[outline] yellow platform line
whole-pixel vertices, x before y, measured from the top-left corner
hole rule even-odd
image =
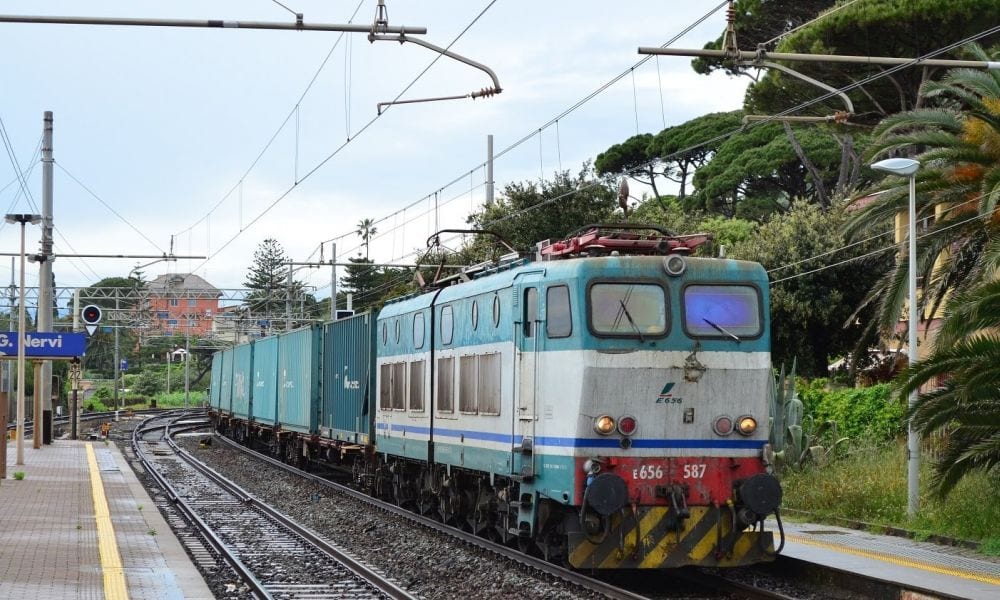
[[[960,578],[968,580],[972,580],[993,585],[1000,585],[1000,577],[995,577],[990,575],[943,567],[920,561],[912,560],[877,552],[863,550],[826,542],[819,541],[791,534],[786,534],[786,539],[795,542],[873,559],[893,564]]]
[[[104,591],[104,599],[109,600],[128,600],[128,596],[124,572],[111,519],[110,512],[95,454],[92,444],[87,443],[86,449],[98,537],[99,551],[103,575]]]

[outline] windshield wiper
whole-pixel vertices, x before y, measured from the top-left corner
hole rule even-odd
[[[721,333],[730,337],[738,343],[742,340],[736,335],[717,324],[707,318],[703,318],[703,320],[715,329]]]
[[[641,343],[644,343],[644,338],[641,332],[630,313],[626,306],[624,300],[620,299],[619,301],[623,311],[626,317],[638,336]]]

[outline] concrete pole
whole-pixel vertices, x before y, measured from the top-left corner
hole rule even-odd
[[[114,328],[114,362],[113,366],[114,380],[114,387],[113,398],[114,406],[113,410],[118,411],[119,407],[119,379],[120,367],[119,344],[119,329],[116,325]],[[115,293],[115,305],[116,313],[120,308],[120,288],[116,288]]]
[[[187,322],[185,345],[184,383],[184,408],[188,408],[190,404],[189,374],[190,356],[190,324],[191,320],[190,317]]]
[[[336,242],[332,242],[331,251],[331,292],[330,315],[331,320],[336,320],[337,298],[337,279],[336,275],[337,247]]]
[[[16,466],[24,465],[24,453],[23,449],[24,429],[25,392],[24,388],[25,380],[25,337],[26,319],[24,302],[25,290],[25,222],[21,221],[21,232],[20,273],[19,277],[20,283],[18,339],[17,374],[16,441]]]
[[[285,330],[289,332],[292,328],[291,309],[291,299],[293,276],[293,267],[289,265],[287,277],[285,311],[286,321]]]
[[[8,419],[16,413],[16,403],[15,396],[14,379],[12,371],[12,366],[9,361],[4,361],[4,369],[6,376],[6,384],[8,408]],[[7,331],[13,331],[14,327],[13,314],[15,303],[17,288],[15,281],[15,258],[11,256],[11,280],[8,289],[9,310],[8,315],[8,326]]]
[[[45,111],[41,152],[42,168],[42,187],[41,260],[39,270],[39,288],[36,329],[40,332],[52,332],[52,291],[53,229],[54,224],[53,215],[53,111]],[[51,428],[52,409],[52,361],[41,361],[40,379],[35,379],[36,398],[40,395],[41,401],[35,403],[41,410],[35,415],[36,429],[36,438],[41,440],[45,421],[48,420]]]
[[[491,206],[494,200],[494,187],[493,160],[494,156],[493,147],[493,135],[489,133],[487,141],[487,170],[486,193],[486,206]]]

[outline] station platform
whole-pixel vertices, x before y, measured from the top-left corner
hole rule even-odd
[[[902,593],[893,597],[914,600],[945,599],[1000,600],[1000,558],[987,557],[969,549],[916,541],[906,538],[879,534],[829,525],[790,522],[783,520],[786,542],[781,556],[821,566],[844,575],[839,581],[849,583],[853,573],[885,583],[888,589],[898,588]],[[859,590],[873,598],[883,597],[873,589]],[[773,516],[767,523],[768,529],[776,532]]]
[[[0,598],[49,600],[62,599],[210,599],[215,597],[114,443],[61,440],[34,450],[29,439],[23,443],[24,465],[16,465],[16,442],[7,442],[7,477],[0,482]],[[24,473],[22,481],[14,478],[17,472]]]

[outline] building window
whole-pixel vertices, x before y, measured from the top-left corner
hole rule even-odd
[[[197,299],[193,298],[189,298],[187,301],[187,306],[190,307],[195,307],[197,304]]]
[[[179,305],[179,299],[175,298],[171,298],[170,300],[169,298],[169,306],[174,307],[180,306]]]
[[[169,313],[167,312],[162,312],[162,311],[156,313],[157,318],[161,320],[165,320],[169,318]]]
[[[187,324],[187,325],[189,328],[198,326],[196,320],[192,319],[188,319]]]

